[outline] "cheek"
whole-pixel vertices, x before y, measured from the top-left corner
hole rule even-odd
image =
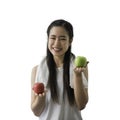
[[[49,40],[48,42],[48,47],[49,49],[52,44]]]
[[[69,48],[70,44],[69,43],[65,43],[67,44],[64,44],[66,50]]]

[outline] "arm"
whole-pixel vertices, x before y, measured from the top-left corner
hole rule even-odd
[[[74,88],[75,100],[77,105],[80,110],[84,109],[88,101],[88,89],[84,87],[83,83],[82,76],[81,72],[83,72],[87,80],[88,80],[88,68],[87,67],[85,68],[75,68],[74,71]]]
[[[32,112],[37,116],[41,116],[40,115],[42,112],[44,108],[45,104],[45,93],[37,95],[37,93],[36,95],[32,89],[33,86],[35,82],[36,73],[37,69],[37,66],[36,66],[32,69],[31,78],[31,108]]]

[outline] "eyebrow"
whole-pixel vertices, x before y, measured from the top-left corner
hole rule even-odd
[[[67,36],[58,36],[60,37],[64,37],[65,38]]]
[[[65,38],[67,36],[62,35],[58,37],[64,37]],[[56,35],[51,35],[51,37],[56,37]]]
[[[52,37],[57,37],[54,35],[49,35]]]

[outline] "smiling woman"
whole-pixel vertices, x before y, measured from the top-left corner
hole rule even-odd
[[[81,111],[83,109],[84,109],[88,101],[88,69],[87,66],[83,67],[74,67],[75,65],[74,64],[75,56],[71,51],[71,47],[73,39],[73,28],[70,22],[60,19],[52,22],[49,26],[47,30],[48,41],[47,44],[47,54],[42,60],[38,66],[33,67],[32,71],[31,84],[31,108],[34,114],[39,117],[40,120],[82,120]],[[45,84],[45,89],[43,93],[37,94],[32,90],[32,88],[36,82],[40,82]]]

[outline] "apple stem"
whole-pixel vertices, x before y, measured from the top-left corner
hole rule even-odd
[[[87,60],[85,68],[86,66],[87,68],[87,64],[90,62],[88,61]]]

